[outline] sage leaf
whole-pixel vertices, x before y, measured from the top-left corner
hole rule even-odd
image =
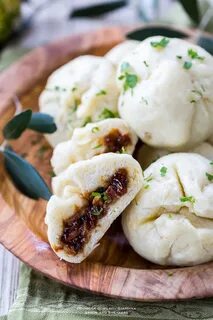
[[[22,112],[12,118],[5,126],[3,130],[3,134],[4,138],[8,140],[11,139],[16,139],[20,137],[23,132],[27,127],[30,121],[32,114],[32,110],[28,109],[28,110]]]
[[[192,20],[194,23],[198,24],[200,20],[200,15],[197,1],[195,0],[179,0],[180,3],[186,12]]]
[[[134,31],[127,34],[126,36],[129,40],[130,39],[141,41],[149,37],[160,35],[164,37],[186,38],[188,37],[188,34],[184,32],[172,29],[172,28],[161,26],[157,27],[147,26],[149,27],[145,27],[138,29],[134,30]]]
[[[13,151],[6,148],[3,152],[4,155],[5,167],[8,173],[16,187],[24,194],[29,197],[33,199],[37,199],[42,198],[48,201],[52,194],[47,185],[36,169],[29,163],[24,159],[18,155]]]
[[[49,115],[44,113],[36,112],[37,113],[33,113],[31,118],[28,124],[28,128],[41,133],[54,133],[57,129],[55,122],[54,124],[54,119],[53,117]]]
[[[98,16],[115,10],[127,5],[127,0],[120,0],[122,1],[105,2],[100,4],[87,6],[73,10],[70,14],[70,18],[75,17],[89,17]]]

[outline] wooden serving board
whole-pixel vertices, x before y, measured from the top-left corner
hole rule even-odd
[[[213,295],[213,262],[194,267],[167,269],[150,263],[142,258],[133,251],[123,235],[119,218],[113,225],[101,241],[100,245],[82,264],[70,264],[59,260],[48,244],[44,220],[46,201],[33,201],[24,196],[15,188],[5,172],[2,158],[0,158],[0,242],[15,255],[31,267],[64,284],[102,294],[117,297],[144,301],[157,300],[183,299],[197,297],[205,297]],[[48,76],[52,71],[72,58],[82,54],[89,54],[102,55],[112,47],[124,39],[124,31],[119,28],[113,27],[82,35],[72,36],[34,50],[0,75],[0,130],[14,112],[13,98],[16,94],[25,108],[38,109],[38,97],[43,88]],[[12,147],[34,165],[50,185],[51,168],[49,161],[52,151],[44,137],[29,130],[23,134],[20,138],[12,143]],[[0,142],[2,142],[2,134],[0,135]]]

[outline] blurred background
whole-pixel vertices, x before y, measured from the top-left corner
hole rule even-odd
[[[80,32],[84,32],[108,25],[137,25],[147,23],[164,23],[182,27],[193,27],[213,33],[213,0],[122,0],[118,1],[114,0],[0,0],[0,70],[3,70],[13,59],[14,53],[16,57],[33,48],[60,37]]]

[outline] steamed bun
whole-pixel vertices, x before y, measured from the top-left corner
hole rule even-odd
[[[40,111],[49,114],[54,117],[57,127],[57,131],[53,134],[46,136],[52,146],[56,146],[60,142],[68,140],[72,135],[74,128],[81,127],[87,123],[96,121],[106,117],[113,117],[117,116],[118,90],[115,79],[116,69],[112,63],[103,57],[89,56],[79,56],[57,70],[50,76],[47,82],[46,87],[40,96],[39,101]]]
[[[186,150],[193,147],[206,140],[213,134],[213,93],[212,89],[213,83],[213,59],[211,55],[200,47],[180,39],[172,39],[156,36],[145,40],[126,56],[121,61],[118,68],[117,79],[118,86],[122,91],[119,98],[119,111],[121,118],[127,121],[141,139],[147,144],[159,148],[164,148],[172,151],[179,150]]]
[[[137,162],[132,156],[125,154],[106,153],[92,158],[92,159],[81,161],[71,165],[62,173],[53,179],[52,185],[54,194],[50,199],[47,206],[47,211],[45,220],[48,227],[48,239],[53,249],[59,257],[69,262],[78,263],[85,259],[95,248],[100,240],[112,223],[121,213],[133,199],[142,186],[143,182],[142,170]]]
[[[144,186],[124,213],[122,219],[123,230],[128,240],[135,251],[145,258],[155,263],[163,265],[167,265],[188,266],[206,262],[213,259],[213,169],[212,162],[197,154],[182,153],[168,155],[161,158],[148,167],[144,172]]]
[[[110,60],[113,64],[117,66],[120,62],[122,58],[123,58],[128,54],[134,49],[136,48],[136,47],[140,42],[141,41],[133,40],[127,40],[115,46],[110,50],[109,50],[105,56],[108,60]]]
[[[53,154],[51,161],[52,166],[55,173],[58,174],[67,168],[71,164],[81,160],[91,159],[93,156],[108,152],[127,153],[132,154],[134,150],[137,141],[137,137],[135,134],[122,119],[107,119],[94,123],[88,123],[85,127],[81,128],[76,128],[73,133],[71,140],[59,143],[54,149]]]
[[[136,159],[140,164],[143,169],[145,169],[152,163],[161,157],[171,153],[167,150],[163,149],[154,148],[145,144],[141,146],[137,152]],[[213,147],[210,143],[206,142],[204,142],[192,149],[188,150],[188,152],[195,153],[197,153],[205,157],[210,160],[213,160]]]

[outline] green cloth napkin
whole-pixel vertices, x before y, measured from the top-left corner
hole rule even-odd
[[[1,320],[79,320],[100,320],[104,319],[113,320],[126,319],[131,320],[135,319],[154,320],[183,320],[187,319],[208,320],[213,319],[213,299],[197,300],[173,302],[155,303],[157,302],[147,303],[137,302],[105,297],[96,295],[71,288],[65,286],[47,278],[41,274],[29,268],[23,264],[21,267],[19,287],[16,300],[7,317],[0,317]]]

